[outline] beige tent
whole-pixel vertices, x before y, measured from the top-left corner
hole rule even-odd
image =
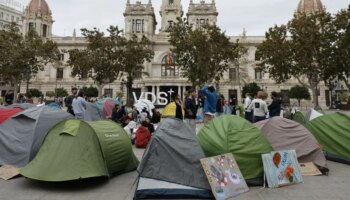
[[[315,138],[305,127],[298,123],[284,118],[278,117],[274,117],[271,119],[260,121],[254,125],[261,130],[270,143],[274,150],[296,150],[299,162],[303,163],[308,162],[313,162],[319,167],[321,171],[325,174],[329,171],[327,166],[326,159],[322,151],[321,147]]]

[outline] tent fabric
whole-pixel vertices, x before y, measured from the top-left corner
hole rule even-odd
[[[306,123],[315,119],[321,116],[323,116],[323,114],[313,109],[311,109],[306,113],[305,117],[305,121]]]
[[[303,114],[304,113],[302,113],[298,111],[299,112],[296,112],[293,116],[293,121],[295,121],[303,125],[305,124],[305,118]]]
[[[84,120],[89,121],[96,121],[105,119],[104,115],[97,105],[92,103],[87,102],[86,105],[86,109],[84,117]]]
[[[207,157],[210,157],[229,153],[233,154],[239,166],[243,176],[247,181],[248,184],[255,184],[253,180],[249,180],[263,177],[263,166],[261,154],[269,153],[273,150],[267,139],[263,135],[259,129],[246,120],[240,117],[231,115],[225,115],[214,119],[207,123],[199,132],[198,137],[200,143]]]
[[[22,109],[20,108],[0,108],[0,124],[7,120],[8,119],[15,114],[19,112],[22,112]]]
[[[176,117],[176,103],[174,102],[172,102],[168,104],[164,109],[162,113],[162,116],[163,118],[168,117]],[[182,109],[183,116],[185,116],[185,111]]]
[[[112,116],[113,109],[114,109],[116,104],[114,100],[110,99],[106,99],[106,100],[103,106],[102,111],[106,118],[111,118]]]
[[[151,138],[151,136],[150,132],[147,127],[141,126],[137,129],[136,133],[136,137],[135,146],[138,148],[146,148],[146,147],[148,144]]]
[[[154,104],[150,101],[146,99],[141,99],[137,101],[138,102],[134,104],[134,106],[140,114],[142,112],[143,108],[146,108],[147,110],[150,114],[150,116],[153,116],[152,108],[153,109],[155,108]]]
[[[75,180],[96,177],[109,176],[130,171],[136,169],[138,161],[133,153],[130,141],[128,137],[121,127],[112,121],[105,121],[87,122],[76,119],[68,119],[56,124],[49,132],[40,150],[34,160],[25,167],[20,170],[21,174],[28,178],[36,180],[54,182]],[[66,133],[68,129],[70,133]]]
[[[13,165],[19,167],[23,167],[28,163],[35,157],[41,146],[44,139],[50,128],[54,126],[57,123],[65,119],[74,117],[68,113],[64,111],[51,109],[50,107],[44,106],[39,107],[33,107],[26,110],[18,113],[14,115],[6,121],[0,125],[0,165]]]
[[[156,190],[160,191],[164,194],[170,194],[176,191],[178,195],[185,199],[194,190],[182,188],[185,186],[199,190],[203,192],[211,190],[206,177],[199,160],[205,157],[196,137],[192,132],[191,129],[180,120],[173,118],[167,118],[162,120],[156,131],[153,135],[151,140],[145,152],[138,170],[140,177],[140,181],[134,197],[137,199],[144,195],[153,193]],[[150,179],[159,184],[159,187],[144,190],[144,186],[141,181],[145,178]],[[172,188],[167,188],[167,184],[163,183],[170,183],[174,184]]]
[[[313,135],[302,125],[298,123],[284,118],[278,117],[273,117],[273,118],[253,124],[260,129],[263,134],[267,139],[273,148],[274,151],[287,150],[295,150],[297,154],[298,161],[302,163],[311,162],[315,163],[325,175],[329,170],[327,166],[326,159],[319,144]]]
[[[47,105],[53,109],[61,109],[61,106],[59,104],[55,103],[49,103],[51,104]]]
[[[311,121],[306,124],[306,128],[312,133],[321,145],[327,156],[327,159],[333,160],[333,157],[337,159],[334,161],[345,160],[341,163],[345,163],[350,162],[350,120],[350,116],[342,113],[333,113],[335,114],[330,114],[319,117]]]
[[[9,108],[20,108],[24,110],[26,110],[30,108],[37,107],[33,104],[27,103],[14,103],[16,104],[12,104],[6,107]]]

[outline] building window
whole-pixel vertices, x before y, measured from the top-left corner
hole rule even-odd
[[[11,22],[14,22],[15,20],[14,16],[11,16]]]
[[[4,15],[4,13],[2,11],[0,14],[0,19],[3,19]]]
[[[172,28],[174,24],[174,23],[171,19],[169,22],[168,20],[169,28]]]
[[[136,32],[138,33],[142,32],[143,27],[142,26],[142,20],[138,19],[136,21]]]
[[[9,14],[6,14],[6,19],[8,22],[9,18]]]
[[[35,24],[33,23],[29,23],[29,27],[28,31],[30,32],[35,30]]]
[[[80,80],[81,79],[87,79],[88,77],[88,72],[86,71],[82,71],[81,76]]]
[[[19,23],[19,17],[17,17],[16,20],[17,23]]]
[[[113,98],[113,89],[104,89],[104,94],[106,97]]]
[[[178,77],[179,75],[179,67],[177,66],[175,61],[173,57],[169,54],[170,55],[167,55],[163,58],[161,68],[161,76],[164,77]]]
[[[42,36],[45,37],[47,36],[47,25],[43,25],[43,29]]]
[[[232,81],[237,81],[237,69],[235,68],[230,68],[229,71],[229,79]]]
[[[57,73],[56,78],[59,79],[63,79],[63,75],[64,69],[62,68],[57,68]]]
[[[198,28],[202,28],[206,23],[206,20],[204,19],[197,19],[197,26]]]
[[[169,5],[173,5],[174,4],[174,0],[169,0]]]
[[[255,69],[255,79],[258,80],[262,80],[263,76],[262,70],[258,69]]]
[[[3,22],[0,22],[0,28],[4,27],[3,26]]]
[[[61,53],[60,56],[60,61],[64,61],[65,56],[64,53]]]

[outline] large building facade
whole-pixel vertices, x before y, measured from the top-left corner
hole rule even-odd
[[[138,99],[142,93],[150,92],[156,95],[156,96],[162,92],[167,92],[179,93],[183,98],[185,92],[191,85],[185,78],[181,77],[181,72],[178,65],[169,64],[169,54],[172,47],[168,41],[168,34],[166,30],[173,25],[178,17],[184,17],[184,12],[182,7],[181,0],[162,0],[162,4],[160,10],[161,21],[159,31],[156,30],[157,24],[154,8],[151,1],[144,3],[138,1],[134,3],[127,0],[124,14],[125,24],[124,31],[125,37],[130,37],[134,34],[140,36],[144,35],[150,39],[153,43],[152,48],[155,54],[153,60],[144,64],[144,69],[149,75],[136,80],[133,86],[133,89]],[[51,64],[46,66],[44,71],[39,72],[30,82],[30,88],[36,88],[40,90],[44,93],[48,91],[55,91],[55,88],[66,88],[69,92],[72,86],[84,87],[85,86],[95,85],[91,79],[84,77],[79,78],[71,76],[71,68],[65,64],[69,55],[66,50],[85,48],[87,44],[84,38],[80,37],[76,37],[75,33],[70,37],[58,37],[52,35],[52,30],[53,22],[51,10],[45,0],[32,0],[23,13],[23,33],[33,28],[43,37],[49,38],[56,42],[61,52],[61,58],[62,64]],[[240,43],[245,46],[248,50],[247,54],[240,61],[239,66],[232,65],[230,69],[224,76],[220,83],[219,92],[227,98],[231,96],[241,97],[241,91],[244,83],[251,82],[255,82],[262,88],[268,92],[274,91],[281,92],[286,92],[293,86],[297,84],[297,81],[291,80],[286,83],[278,85],[266,74],[256,69],[255,53],[258,45],[264,41],[264,36],[258,37],[251,37],[246,35],[244,31],[241,36],[231,36],[233,42],[239,39]],[[201,27],[204,23],[216,24],[218,14],[215,1],[206,2],[202,0],[198,2],[191,0],[188,11],[186,15],[187,21],[197,28]],[[106,85],[103,89],[104,94],[115,97],[117,92],[127,92],[123,78],[113,83]],[[312,12],[323,8],[320,0],[301,0],[297,10],[304,12]],[[320,88],[319,102],[324,108],[329,102],[329,90],[321,83]],[[21,92],[25,94],[25,83],[21,87]]]

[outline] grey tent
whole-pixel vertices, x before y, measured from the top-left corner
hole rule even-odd
[[[313,135],[302,125],[297,122],[289,120],[284,118],[278,117],[273,117],[273,118],[255,123],[254,125],[261,130],[261,131],[270,143],[275,151],[284,150],[296,150],[299,162],[303,163],[310,162],[314,162],[324,174],[327,174],[329,170],[327,166],[326,159],[323,153],[320,145]]]
[[[97,121],[105,119],[104,115],[97,105],[92,103],[87,102],[86,106],[85,117],[84,115],[84,120],[89,121]]]
[[[145,152],[142,160],[139,166],[138,171],[140,175],[138,186],[135,193],[135,199],[147,199],[160,198],[164,199],[177,198],[213,198],[206,176],[200,163],[200,159],[205,157],[204,154],[196,137],[192,132],[190,128],[181,121],[173,118],[166,118],[163,119],[153,136]]]
[[[16,104],[12,104],[6,107],[9,108],[20,108],[24,110],[31,108],[36,107],[34,104],[26,103],[14,103]]]
[[[63,120],[63,119],[72,118],[73,116],[66,112],[61,110],[55,110],[45,106],[40,107],[33,107],[21,112],[14,115],[9,119],[0,125],[0,165],[13,165],[19,167],[23,167],[33,159],[36,155],[42,143],[50,128],[54,126],[57,123]]]

